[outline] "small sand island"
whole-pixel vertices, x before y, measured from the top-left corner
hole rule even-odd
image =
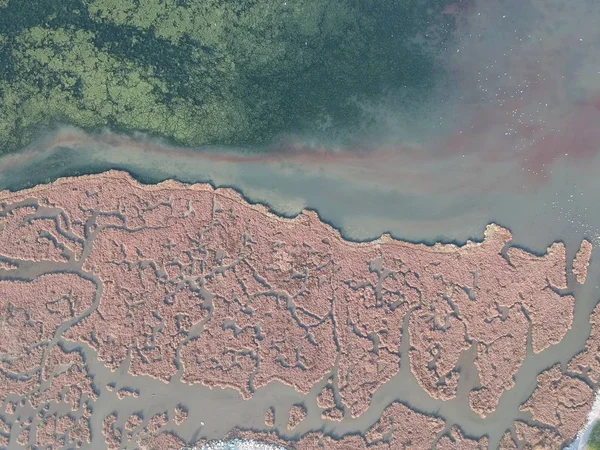
[[[575,276],[578,283],[584,284],[586,280],[592,251],[593,247],[592,243],[585,238],[582,242],[573,262],[573,266],[572,271]]]
[[[514,387],[517,372],[527,358],[542,353],[565,338],[574,318],[574,297],[567,293],[566,250],[562,243],[553,243],[541,257],[510,245],[512,234],[500,225],[488,225],[483,242],[429,245],[401,242],[386,235],[372,242],[351,243],[309,210],[292,219],[278,217],[262,206],[249,204],[236,191],[168,181],[155,185],[141,185],[124,172],[110,171],[102,174],[63,179],[25,191],[0,193],[0,447],[37,445],[58,448],[139,446],[143,448],[174,448],[190,444],[178,432],[178,426],[191,422],[195,406],[186,404],[150,415],[112,413],[95,421],[104,424],[101,435],[90,433],[95,401],[113,395],[115,405],[143,402],[144,390],[99,391],[76,344],[91,350],[110,374],[126,364],[128,376],[214,389],[235,389],[242,402],[251,400],[256,391],[276,381],[306,396],[322,380],[313,406],[293,405],[287,426],[301,435],[291,441],[274,431],[274,408],[257,412],[265,430],[236,428],[229,437],[253,439],[297,449],[405,449],[485,449],[490,445],[486,433],[474,437],[442,417],[426,413],[427,406],[390,400],[378,420],[363,433],[339,437],[305,430],[311,416],[334,425],[367,413],[378,390],[405,369],[432,401],[445,403],[463,395],[476,421],[490,423],[504,393]],[[558,363],[537,375],[537,385],[504,431],[501,448],[560,448],[572,441],[585,423],[600,376],[600,308],[591,316],[592,330],[586,346],[563,370]],[[572,267],[577,280],[584,283],[592,246],[585,240]],[[460,365],[469,354],[477,382],[465,391]]]

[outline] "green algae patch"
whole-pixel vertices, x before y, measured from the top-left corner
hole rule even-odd
[[[600,450],[600,422],[596,422],[593,427],[590,435],[587,442],[586,446],[586,450]]]
[[[440,13],[448,1],[432,2],[426,9],[416,0],[400,2],[385,0],[370,6],[350,0],[263,0],[222,2],[218,0],[80,0],[19,2],[12,0],[0,0],[0,152],[4,153],[26,145],[42,129],[65,123],[90,130],[106,127],[119,131],[142,131],[187,146],[214,145],[256,146],[267,144],[278,134],[292,132],[312,135],[324,130],[356,128],[362,119],[359,100],[373,100],[394,89],[414,89],[425,94],[435,80],[434,52],[430,44],[415,44],[415,37],[449,35],[451,19]]]

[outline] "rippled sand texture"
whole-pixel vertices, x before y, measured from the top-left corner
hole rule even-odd
[[[483,242],[468,242],[464,246],[408,244],[385,235],[373,242],[349,243],[311,211],[292,219],[279,218],[260,206],[250,205],[233,190],[171,182],[142,186],[123,173],[113,171],[98,175],[64,179],[26,191],[0,193],[0,430],[0,444],[13,446],[174,448],[206,442],[201,430],[192,436],[177,431],[203,405],[186,401],[180,386],[236,390],[242,406],[266,386],[277,382],[306,397],[315,389],[320,418],[310,420],[312,408],[300,401],[285,411],[276,402],[267,410],[253,411],[265,428],[251,428],[240,422],[228,437],[250,438],[297,448],[488,448],[488,430],[496,425],[483,419],[493,414],[526,358],[547,351],[565,337],[574,319],[574,298],[567,290],[565,245],[555,242],[542,257],[511,246],[511,232],[497,225],[488,225]],[[571,441],[586,421],[599,371],[595,355],[600,342],[597,311],[586,350],[573,359],[564,373],[558,364],[537,375],[537,389],[511,416],[502,444],[504,449],[525,445],[556,449]],[[443,403],[464,396],[475,418],[482,421],[479,434],[463,432],[467,417],[428,413],[427,401],[390,401],[375,422],[349,433],[333,435],[320,431],[324,422],[350,423],[368,410],[377,391],[402,371],[420,385],[420,398]],[[108,383],[104,391],[101,371],[173,386],[174,407],[144,415],[144,392]],[[591,247],[584,243],[573,268],[583,277]],[[475,382],[465,385],[469,357]],[[136,406],[120,412],[119,401]],[[101,367],[90,370],[96,354]],[[228,410],[214,410],[227,421]],[[103,400],[113,389],[116,400]],[[286,437],[286,427],[300,436]],[[103,434],[90,432],[96,426]]]

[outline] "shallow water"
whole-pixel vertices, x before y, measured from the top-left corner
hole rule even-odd
[[[454,188],[448,174],[454,170],[432,160],[412,162],[414,170],[422,168],[422,177],[434,180],[417,186],[415,178],[403,178],[404,156],[378,152],[348,157],[347,153],[313,154],[313,150],[302,151],[295,156],[225,156],[232,152],[196,151],[175,148],[151,141],[88,135],[72,129],[65,130],[20,153],[0,158],[0,189],[17,189],[51,181],[57,177],[98,172],[113,168],[127,170],[142,182],[153,183],[173,178],[187,183],[208,182],[218,187],[229,186],[241,192],[251,201],[269,205],[279,215],[294,216],[305,208],[316,209],[322,219],[340,230],[350,240],[371,240],[388,231],[398,239],[420,242],[465,242],[468,238],[481,239],[486,223],[495,222],[511,229],[515,244],[540,253],[554,240],[577,243],[583,236],[600,243],[600,213],[594,204],[600,193],[592,168],[600,166],[600,157],[595,157],[585,169],[577,165],[557,164],[543,181],[526,179],[513,171],[486,174],[486,168],[456,167],[452,178],[467,179],[472,170],[480,173],[486,184],[464,182],[460,188]],[[362,165],[369,168],[369,178],[352,173]],[[379,164],[387,166],[387,173],[379,170]],[[495,172],[497,168],[490,166],[489,171]]]

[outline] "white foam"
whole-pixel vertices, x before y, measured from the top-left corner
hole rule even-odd
[[[183,449],[186,450],[287,450],[283,447],[264,443],[259,441],[253,440],[234,439],[226,441],[220,440],[212,441],[202,445],[201,447],[194,447]]]

